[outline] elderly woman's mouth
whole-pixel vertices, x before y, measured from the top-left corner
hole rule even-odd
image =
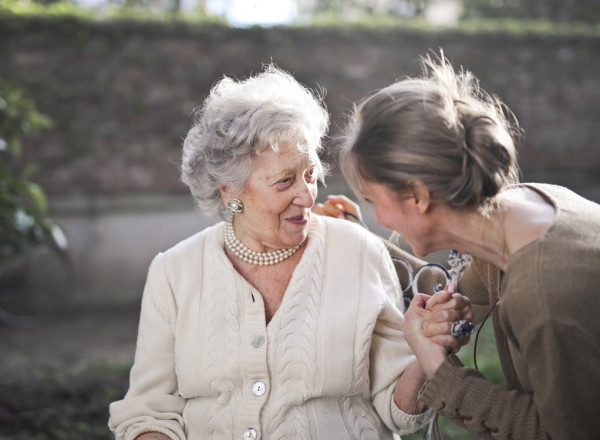
[[[285,220],[290,223],[296,225],[300,225],[300,226],[304,225],[308,223],[309,216],[308,215],[300,215],[286,218]]]

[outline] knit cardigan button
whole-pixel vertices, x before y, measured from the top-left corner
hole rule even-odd
[[[255,429],[253,428],[248,428],[244,431],[243,438],[245,440],[256,440],[257,436],[257,433]]]
[[[265,340],[265,338],[263,335],[259,335],[255,337],[252,342],[252,346],[255,348],[259,348],[260,347],[264,344]]]
[[[266,389],[266,385],[262,382],[258,381],[253,384],[252,389],[252,393],[256,396],[261,396],[265,393]]]

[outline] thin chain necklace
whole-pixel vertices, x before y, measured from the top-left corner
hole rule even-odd
[[[267,266],[276,264],[292,256],[300,247],[300,245],[287,249],[280,249],[275,251],[265,252],[256,252],[251,250],[238,239],[235,234],[232,222],[230,221],[225,223],[224,234],[224,240],[227,247],[234,255],[246,262],[261,266]]]

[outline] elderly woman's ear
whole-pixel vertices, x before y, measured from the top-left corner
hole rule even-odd
[[[227,186],[223,185],[221,186],[219,186],[219,192],[220,192],[223,203],[227,204],[226,203],[227,199],[231,196],[228,196],[228,191]]]
[[[235,196],[232,192],[231,193],[226,185],[223,185],[219,187],[220,194],[221,194],[222,202],[226,207],[229,200],[229,199],[236,197]]]

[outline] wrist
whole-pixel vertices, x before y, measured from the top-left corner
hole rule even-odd
[[[422,413],[426,409],[424,404],[418,400],[418,394],[420,389],[427,379],[423,370],[418,361],[415,361],[408,365],[404,372],[399,377],[395,385],[393,399],[396,407],[405,413],[413,415]]]
[[[425,374],[429,380],[433,377],[440,367],[444,362],[447,356],[446,350],[442,351],[438,351],[433,354],[424,357],[418,358],[421,365]]]

